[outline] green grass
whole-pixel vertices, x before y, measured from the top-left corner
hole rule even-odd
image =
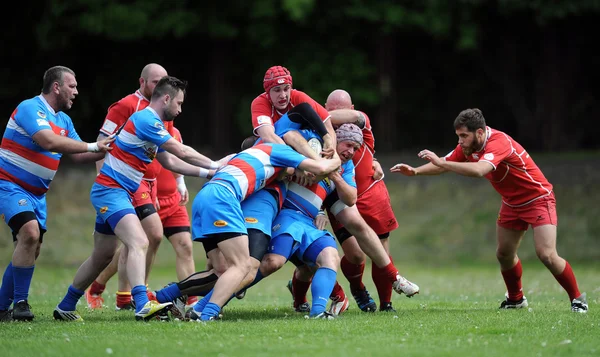
[[[390,235],[392,255],[400,272],[421,286],[421,293],[412,299],[393,295],[398,314],[364,314],[351,302],[351,310],[335,321],[308,321],[290,309],[291,299],[285,285],[292,272],[289,266],[250,290],[243,301],[234,300],[226,307],[223,321],[209,324],[174,322],[137,323],[129,313],[114,312],[115,277],[109,283],[105,294],[108,307],[101,311],[88,311],[82,303],[79,308],[86,321],[82,324],[59,323],[52,320],[51,312],[65,293],[77,268],[91,253],[94,213],[88,197],[94,176],[92,167],[82,171],[61,168],[48,195],[48,229],[33,280],[30,299],[36,318],[36,322],[0,324],[1,356],[159,356],[163,354],[214,356],[501,356],[600,356],[600,314],[598,310],[600,283],[598,257],[600,253],[600,217],[598,155],[547,156],[538,162],[555,187],[559,218],[557,246],[559,254],[571,262],[582,291],[587,291],[591,311],[588,315],[571,314],[566,294],[536,258],[529,231],[518,253],[524,264],[524,290],[532,309],[517,311],[497,311],[505,289],[495,261],[494,224],[501,200],[487,181],[448,175],[415,179],[387,174],[386,179],[400,228]],[[175,279],[173,250],[166,240],[161,247],[150,280],[150,287],[156,289]],[[0,225],[0,259],[2,269],[10,259],[13,248],[6,225]],[[194,244],[197,268],[204,266],[204,252],[200,245]],[[386,168],[399,161],[419,164],[415,159],[380,158]],[[204,180],[187,179],[192,199]],[[376,293],[367,267],[364,281],[376,300]],[[341,283],[347,289],[347,283],[342,276]]]
[[[196,355],[205,356],[456,356],[583,356],[600,355],[600,316],[597,296],[600,286],[597,265],[574,266],[581,287],[587,290],[591,311],[586,315],[570,313],[568,298],[550,274],[538,264],[524,264],[525,293],[530,302],[530,308],[517,311],[498,311],[498,306],[505,289],[495,265],[478,265],[431,268],[413,265],[404,267],[404,274],[421,286],[421,293],[411,299],[397,295],[392,298],[397,314],[360,312],[352,300],[350,310],[335,321],[306,320],[291,309],[291,298],[285,286],[291,272],[289,266],[248,291],[245,300],[234,300],[225,308],[223,320],[207,324],[187,322],[136,322],[130,312],[114,312],[115,281],[109,282],[106,294],[106,309],[90,312],[81,301],[79,309],[85,320],[84,324],[52,321],[51,312],[65,292],[76,269],[38,267],[35,274],[30,301],[37,318],[31,323],[0,323],[0,342],[3,349],[2,356],[103,356],[107,355],[124,356]],[[160,268],[153,272],[151,287],[158,287],[172,279],[173,269]],[[368,267],[365,273],[365,284],[377,298]],[[341,280],[343,286],[347,289],[347,281]]]

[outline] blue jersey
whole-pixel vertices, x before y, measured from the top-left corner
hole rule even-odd
[[[5,130],[0,148],[0,179],[13,182],[35,195],[42,195],[46,193],[57,171],[62,154],[46,150],[33,141],[32,136],[41,130],[52,130],[56,135],[66,136],[75,140],[81,140],[74,127],[71,118],[62,111],[56,112],[47,102],[42,95],[24,101],[19,104],[10,117]]]
[[[288,146],[284,144],[270,144],[260,144],[243,151],[232,158],[227,165],[217,171],[214,177],[206,184],[219,184],[228,188],[241,203],[247,196],[260,189],[274,180],[283,168],[290,167],[297,168],[306,157],[298,153]]]
[[[95,181],[99,184],[108,187],[123,188],[132,194],[137,191],[148,166],[155,158],[157,153],[163,151],[160,146],[172,137],[165,128],[157,113],[151,107],[134,113],[119,132],[113,144],[114,149],[106,154],[104,163]]]
[[[300,211],[311,218],[315,218],[321,208],[326,197],[335,190],[335,183],[328,178],[325,179],[308,187],[305,187],[293,182],[289,184],[286,198],[282,207]],[[341,165],[341,174],[345,182],[351,186],[356,188],[354,164],[351,159]]]

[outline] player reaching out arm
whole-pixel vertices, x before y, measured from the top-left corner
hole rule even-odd
[[[522,146],[507,134],[487,126],[482,113],[479,109],[468,109],[461,111],[454,122],[455,133],[458,137],[458,146],[442,159],[430,150],[421,150],[417,156],[430,162],[416,168],[403,164],[396,165],[390,170],[409,176],[438,174],[449,171],[465,176],[474,177],[485,177],[502,197],[502,202],[496,225],[497,239],[497,256],[507,290],[506,299],[501,303],[500,309],[524,308],[529,305],[523,293],[521,280],[522,266],[517,254],[518,247],[530,224],[533,229],[533,238],[537,256],[550,271],[569,296],[572,311],[584,313],[588,311],[586,294],[579,291],[576,279],[569,263],[558,255],[556,248],[556,229],[557,224],[556,203],[552,186],[530,156]]]

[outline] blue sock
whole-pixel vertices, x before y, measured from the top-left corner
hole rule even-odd
[[[12,268],[13,272],[14,288],[14,301],[18,302],[22,300],[27,300],[30,286],[34,270],[35,265],[28,267],[15,267],[13,264]]]
[[[64,311],[72,311],[76,310],[76,306],[79,300],[84,294],[85,292],[75,288],[71,284],[68,289],[67,293],[61,302],[59,303],[58,308]]]
[[[144,285],[139,285],[132,288],[131,293],[136,305],[136,313],[140,311],[146,304],[149,300],[148,301],[146,286]]]
[[[12,262],[9,263],[5,271],[2,279],[2,283],[0,287],[0,310],[8,310],[13,301],[14,293],[14,280],[13,275]]]
[[[209,302],[214,290],[212,290],[207,294],[199,301],[195,304],[193,308],[196,313],[200,314],[208,303]]]
[[[204,321],[208,321],[212,317],[218,317],[221,309],[219,306],[213,303],[208,303],[202,312],[200,320]]]
[[[315,272],[311,285],[312,303],[310,314],[311,317],[316,316],[325,311],[327,302],[335,284],[337,274],[333,269],[322,267]]]
[[[157,301],[161,303],[170,302],[182,296],[181,292],[177,284],[173,284],[157,291],[156,290],[156,295]]]

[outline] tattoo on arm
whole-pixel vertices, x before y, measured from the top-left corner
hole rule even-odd
[[[366,123],[366,119],[363,113],[359,112],[358,111],[359,118],[356,120],[355,125],[357,125],[360,129],[364,129]]]

